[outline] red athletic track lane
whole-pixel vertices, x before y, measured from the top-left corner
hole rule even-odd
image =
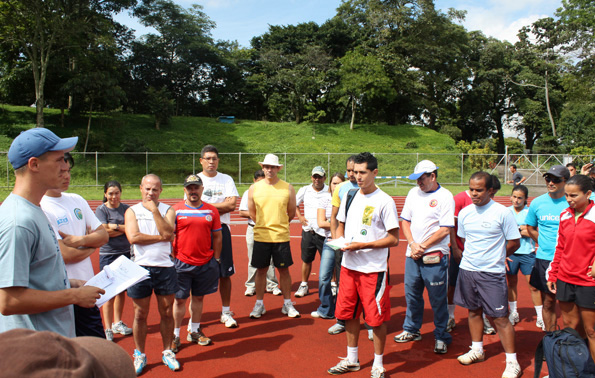
[[[147,342],[147,366],[142,375],[146,377],[263,377],[328,377],[326,370],[338,362],[338,357],[346,355],[346,338],[344,333],[332,336],[326,332],[335,320],[313,319],[309,314],[319,306],[317,297],[319,257],[315,260],[309,282],[310,294],[303,298],[293,298],[296,309],[302,314],[301,318],[291,319],[281,313],[282,297],[266,294],[264,299],[267,312],[260,320],[250,319],[249,315],[256,298],[243,296],[247,274],[247,257],[244,224],[233,224],[231,228],[236,273],[232,278],[233,285],[231,307],[239,324],[239,328],[229,329],[219,322],[221,303],[218,293],[205,297],[203,317],[201,324],[206,335],[213,340],[213,345],[201,346],[187,342],[185,329],[189,316],[187,312],[181,332],[182,346],[177,357],[182,366],[178,372],[171,372],[161,361],[162,342],[159,332],[159,317],[154,297],[151,304]],[[421,341],[399,344],[392,340],[401,331],[406,308],[403,283],[405,243],[401,239],[401,244],[391,250],[390,269],[392,315],[389,323],[384,362],[388,377],[429,377],[433,378],[500,377],[505,367],[505,356],[497,335],[485,336],[484,343],[487,359],[483,362],[468,366],[459,365],[456,357],[467,352],[471,344],[466,317],[466,310],[456,307],[457,327],[452,331],[453,341],[446,355],[433,354],[434,343],[432,311],[425,293],[425,309]],[[543,334],[535,325],[535,314],[526,282],[521,278],[519,282],[519,310],[521,322],[515,326],[518,359],[526,378],[533,375],[534,351]],[[291,227],[291,245],[294,263],[290,270],[293,282],[292,293],[296,291],[301,279],[300,236],[302,229],[294,222]],[[361,368],[359,372],[347,373],[349,377],[369,377],[373,356],[373,346],[362,326],[359,353]],[[133,336],[115,335],[115,342],[132,355],[134,347]],[[131,327],[133,319],[132,301],[127,297],[123,319]],[[94,266],[98,269],[98,253],[93,255]],[[397,201],[400,212],[403,201],[401,196]],[[548,374],[545,363],[541,376]],[[498,201],[507,204],[505,196]],[[92,207],[98,206],[96,202],[91,202]],[[177,201],[163,200],[169,204]]]

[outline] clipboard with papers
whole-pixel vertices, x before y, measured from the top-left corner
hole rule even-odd
[[[96,306],[100,307],[106,302],[131,286],[139,282],[149,278],[149,272],[140,266],[124,256],[121,256],[110,264],[105,266],[103,270],[86,282],[84,286],[96,286],[106,291],[96,302]]]

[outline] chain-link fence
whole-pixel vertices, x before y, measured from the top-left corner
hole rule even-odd
[[[379,176],[389,177],[377,180],[380,185],[414,184],[408,180],[399,178],[410,174],[418,162],[425,159],[432,160],[439,168],[439,181],[444,184],[462,185],[466,183],[470,175],[477,170],[484,170],[497,175],[503,181],[509,180],[511,176],[509,169],[510,164],[516,164],[519,171],[527,178],[526,185],[543,185],[542,175],[553,165],[574,162],[579,170],[582,165],[592,161],[594,156],[579,156],[544,154],[515,154],[505,155],[406,153],[375,153],[379,163]],[[138,185],[142,176],[148,173],[155,173],[161,177],[165,185],[178,185],[182,183],[185,175],[202,171],[199,152],[183,153],[157,152],[135,153],[92,152],[86,153],[74,152],[75,166],[72,172],[74,186],[101,186],[108,180],[118,180],[124,185]],[[313,167],[319,165],[325,167],[328,177],[335,172],[345,172],[345,162],[352,153],[276,153],[284,167],[279,174],[282,179],[296,185],[307,184]],[[231,175],[238,185],[251,184],[254,172],[260,168],[258,162],[264,159],[265,153],[220,153],[219,171]],[[14,183],[14,173],[8,161],[6,152],[0,152],[0,187],[11,187]]]

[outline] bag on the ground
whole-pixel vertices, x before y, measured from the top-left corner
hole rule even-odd
[[[535,369],[534,378],[539,378],[542,367],[544,356],[548,366],[549,374],[549,378],[595,378],[595,364],[589,352],[588,346],[583,338],[581,338],[577,331],[571,328],[565,328],[565,329],[547,332],[538,346],[535,353]]]

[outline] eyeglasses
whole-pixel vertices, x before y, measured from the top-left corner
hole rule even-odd
[[[563,181],[562,178],[557,177],[553,176],[545,176],[544,179],[546,182],[547,183],[553,182],[554,184],[558,184],[562,182]]]

